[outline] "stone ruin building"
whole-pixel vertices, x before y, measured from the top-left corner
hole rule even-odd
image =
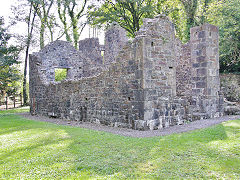
[[[190,41],[186,44],[182,44],[175,36],[175,30],[173,25],[166,16],[160,15],[153,19],[145,19],[140,31],[136,33],[136,38],[129,42],[124,30],[118,26],[113,26],[105,33],[105,45],[100,45],[97,38],[88,38],[79,42],[79,50],[75,49],[70,43],[63,41],[56,41],[49,44],[39,52],[30,55],[30,110],[32,115],[41,115],[79,121],[85,121],[103,124],[110,126],[130,128],[138,130],[157,129],[182,124],[186,122],[207,118],[223,116],[223,98],[220,92],[218,40],[218,27],[208,24],[192,28]],[[62,68],[67,69],[67,78],[59,83],[55,81],[55,68]]]

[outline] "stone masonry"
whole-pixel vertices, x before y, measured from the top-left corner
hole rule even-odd
[[[208,23],[191,29],[191,40],[186,44],[182,44],[175,36],[175,30],[173,25],[166,16],[160,15],[153,19],[145,19],[141,28],[132,41],[128,41],[125,31],[117,25],[113,25],[105,34],[105,46],[100,45],[97,38],[89,38],[79,42],[79,50],[74,49],[69,43],[62,41],[56,41],[49,44],[39,52],[30,55],[30,110],[33,115],[42,115],[78,121],[85,121],[119,127],[132,128],[137,130],[158,129],[175,125],[179,125],[189,121],[222,116],[224,107],[223,100],[220,90],[218,51],[218,28]],[[59,83],[55,81],[54,68],[64,68],[68,70],[67,78]]]

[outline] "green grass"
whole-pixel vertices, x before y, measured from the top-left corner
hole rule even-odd
[[[177,134],[163,137],[145,138],[134,138],[115,135],[107,133],[67,126],[61,126],[49,123],[27,120],[13,114],[4,114],[0,116],[0,179],[187,179],[240,179],[240,121],[236,120],[227,122],[208,128],[187,133]]]
[[[0,115],[3,114],[7,114],[18,113],[29,112],[29,106],[25,106],[27,107],[22,107],[13,109],[5,110],[0,110]]]

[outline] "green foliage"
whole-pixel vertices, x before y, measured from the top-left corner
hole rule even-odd
[[[191,28],[197,25],[196,21],[196,15],[199,2],[199,0],[180,0],[181,4],[182,3],[184,11],[186,15],[186,23],[185,32],[186,40],[189,40],[190,38],[190,28]]]
[[[20,73],[20,72],[16,66],[19,62],[17,61],[19,52],[19,49],[15,46],[8,46],[8,41],[10,40],[11,36],[4,27],[4,21],[2,17],[0,19],[0,68],[0,96],[2,96],[6,93],[11,94],[11,95],[16,93],[19,87],[17,81],[21,78]]]
[[[3,17],[0,17],[0,66],[1,68],[6,66],[10,66],[17,63],[18,48],[15,46],[8,46],[8,41],[10,40],[11,36],[8,32],[7,34],[7,30],[8,29],[4,28],[4,21]]]
[[[219,27],[220,37],[220,71],[223,72],[240,72],[240,7],[240,1],[238,0],[226,0],[224,1],[220,1],[212,4],[208,12],[208,17],[210,22],[218,26]]]
[[[89,12],[88,19],[90,23],[94,26],[101,25],[108,25],[113,22],[116,22],[127,31],[130,37],[134,37],[136,30],[137,32],[142,24],[143,18],[151,18],[157,14],[164,14],[170,17],[176,28],[177,35],[183,42],[187,42],[190,38],[190,28],[203,23],[206,22],[205,13],[208,8],[209,0],[152,0],[121,0],[113,1],[109,0],[104,2],[101,6],[97,5],[93,5],[89,7]]]
[[[219,125],[208,128],[187,133],[176,134],[164,137],[144,138],[137,138],[125,137],[108,133],[73,127],[57,125],[50,123],[27,120],[15,115],[0,115],[0,178],[3,179],[222,179],[240,179],[240,151],[239,147],[240,129],[240,120],[226,122]]]
[[[86,25],[86,22],[83,22],[81,21],[85,15],[85,11],[87,2],[87,0],[80,1],[74,0],[57,0],[58,12],[59,18],[63,25],[64,32],[67,41],[75,43],[74,44],[74,46],[77,50],[78,48],[78,42],[81,34]],[[72,32],[69,31],[70,27],[72,30]],[[68,18],[70,21],[69,25],[68,23]],[[72,34],[72,38],[71,36]]]
[[[21,89],[21,85],[19,80],[21,79],[21,75],[19,69],[14,66],[5,66],[4,68],[0,69],[0,82],[1,86],[0,87],[1,95],[5,95],[3,94],[6,93],[10,96],[10,95],[14,95],[18,94],[20,89]]]
[[[36,13],[39,18],[40,22],[40,40],[39,38],[40,44],[40,48],[42,49],[45,45],[45,33],[47,27],[48,29],[51,37],[51,41],[53,41],[53,28],[55,24],[55,19],[53,15],[53,14],[50,13],[51,8],[52,8],[55,1],[56,0],[28,0],[30,4],[34,9],[35,13],[34,14]]]
[[[175,26],[176,32],[177,37],[181,40],[185,42],[187,41],[187,38],[185,37],[186,21],[186,17],[185,12],[183,6],[179,0],[158,0],[155,7],[156,14],[164,14],[168,16],[171,20]]]
[[[97,25],[102,24],[108,25],[114,22],[116,22],[123,28],[127,31],[129,36],[131,37],[135,37],[135,32],[139,30],[142,23],[143,18],[149,18],[153,17],[154,11],[153,4],[151,0],[118,0],[114,1],[110,0],[106,0],[100,7],[93,5],[89,7],[89,13],[88,18],[89,22],[93,25]]]
[[[55,81],[61,81],[65,79],[66,79],[67,75],[67,71],[69,71],[67,69],[63,69],[57,68],[59,69],[55,69]]]

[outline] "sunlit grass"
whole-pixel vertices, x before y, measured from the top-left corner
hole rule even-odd
[[[25,106],[25,107],[16,108],[14,109],[4,110],[0,110],[0,116],[1,114],[5,114],[18,113],[29,112],[29,106]]]
[[[134,138],[115,135],[108,133],[66,126],[61,126],[50,123],[27,120],[12,114],[3,114],[0,117],[0,179],[177,179],[181,178],[198,179],[239,179],[240,177],[240,120],[226,122],[216,126],[205,129],[162,137],[148,138]]]

